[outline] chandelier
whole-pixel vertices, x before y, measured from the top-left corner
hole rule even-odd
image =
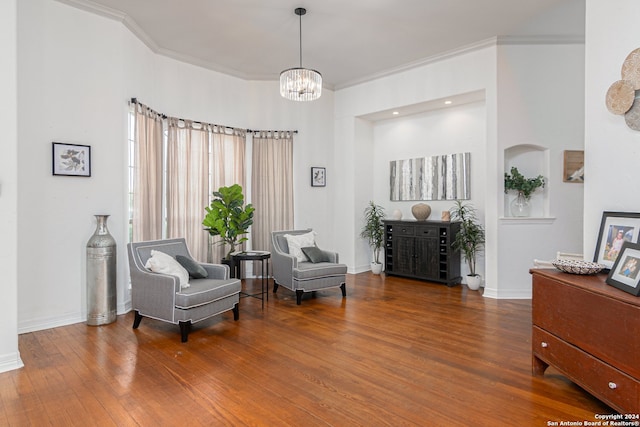
[[[294,13],[300,17],[300,66],[282,71],[280,75],[280,92],[281,96],[287,99],[295,101],[312,101],[317,99],[321,96],[322,88],[322,76],[318,71],[302,67],[302,23],[301,25],[302,15],[306,14],[306,8],[296,8]]]

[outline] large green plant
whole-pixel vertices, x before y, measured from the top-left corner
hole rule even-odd
[[[540,187],[544,188],[545,180],[543,176],[539,175],[534,178],[526,178],[520,173],[516,167],[511,167],[511,175],[505,172],[504,177],[504,185],[505,193],[511,190],[522,192],[525,198],[529,199],[534,191]]]
[[[461,225],[460,229],[456,235],[453,245],[453,249],[460,250],[470,270],[470,275],[476,276],[476,260],[477,256],[483,249],[485,242],[485,231],[481,224],[478,222],[476,210],[471,204],[464,204],[459,199],[450,211],[452,221],[460,221]]]
[[[220,236],[221,240],[217,243],[223,244],[227,244],[231,247],[224,258],[230,259],[230,254],[235,251],[236,246],[249,239],[241,236],[248,233],[249,228],[253,222],[253,214],[255,210],[251,204],[244,206],[244,197],[242,191],[242,186],[235,184],[229,187],[220,187],[217,192],[213,192],[214,198],[209,207],[204,207],[207,213],[202,223],[207,231],[213,236]]]
[[[380,251],[383,245],[384,239],[384,230],[383,226],[384,212],[384,208],[376,204],[371,200],[364,211],[364,215],[365,223],[362,228],[360,236],[368,241],[369,246],[373,249],[374,257],[374,261],[376,264],[380,264],[379,257]]]

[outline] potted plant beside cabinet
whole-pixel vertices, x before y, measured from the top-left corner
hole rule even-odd
[[[530,200],[532,193],[536,191],[539,188],[544,188],[545,184],[544,176],[540,175],[534,178],[526,178],[520,173],[516,167],[511,167],[510,174],[505,172],[504,177],[504,190],[506,194],[510,189],[517,192],[516,198],[511,201],[510,206],[511,214],[515,217],[528,217],[530,213]]]
[[[479,289],[481,282],[481,276],[476,273],[476,260],[477,256],[483,249],[485,242],[485,233],[484,229],[477,219],[476,209],[470,204],[464,204],[459,199],[450,211],[452,221],[461,221],[460,229],[453,242],[453,248],[460,251],[469,268],[469,273],[467,276],[467,285],[471,290],[475,290]]]
[[[370,201],[364,211],[364,215],[365,223],[362,228],[360,236],[368,241],[369,246],[373,249],[373,260],[371,263],[371,271],[375,274],[380,274],[382,270],[382,264],[379,259],[380,252],[384,242],[384,230],[383,226],[384,212],[384,208]]]
[[[220,236],[219,244],[229,244],[229,250],[225,256],[226,260],[230,259],[230,255],[236,250],[236,246],[249,239],[243,236],[249,232],[248,229],[252,225],[254,209],[251,204],[244,206],[244,197],[242,191],[242,186],[235,184],[229,187],[220,187],[217,191],[213,193],[214,198],[211,202],[210,206],[205,208],[207,213],[202,223],[211,236]]]

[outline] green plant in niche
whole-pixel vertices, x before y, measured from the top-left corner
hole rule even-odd
[[[527,200],[531,197],[532,193],[539,188],[544,188],[545,184],[545,179],[541,174],[534,178],[526,178],[518,171],[517,167],[511,167],[511,175],[505,172],[504,177],[504,189],[506,194],[510,190],[514,190],[522,193]]]
[[[253,214],[255,210],[251,204],[244,206],[244,197],[242,191],[242,186],[235,184],[229,187],[220,187],[217,192],[212,192],[214,197],[209,207],[204,207],[207,213],[202,223],[211,236],[220,236],[221,240],[217,243],[230,245],[230,249],[225,256],[226,260],[230,258],[230,254],[234,252],[237,245],[247,241],[248,237],[241,237],[249,232],[248,230],[253,222]]]
[[[373,250],[375,264],[380,264],[379,257],[380,251],[383,245],[384,239],[384,230],[383,226],[384,212],[384,208],[376,204],[372,201],[370,201],[364,212],[365,223],[361,231],[360,237],[367,239],[369,245]]]
[[[458,199],[455,206],[451,208],[450,212],[452,221],[461,221],[461,226],[453,242],[453,249],[460,250],[469,268],[471,276],[476,276],[476,260],[477,256],[483,249],[485,242],[485,231],[481,224],[478,222],[476,210],[471,204],[464,204]]]

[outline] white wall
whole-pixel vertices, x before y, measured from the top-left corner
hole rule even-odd
[[[484,101],[478,101],[441,109],[394,119],[384,120],[374,123],[373,149],[374,155],[373,169],[377,172],[373,175],[374,200],[385,208],[387,216],[391,216],[395,209],[402,210],[403,218],[413,220],[411,208],[418,201],[390,201],[389,187],[390,161],[430,156],[468,152],[471,153],[471,199],[465,202],[481,207],[486,199],[484,182],[486,174],[486,111]],[[454,201],[426,201],[432,208],[430,220],[440,220],[442,211],[447,211],[454,205]],[[484,275],[484,261],[480,259],[478,273]],[[481,212],[480,221],[484,223],[484,213]],[[467,275],[466,269],[462,274]]]
[[[0,159],[0,229],[2,240],[0,247],[0,269],[3,273],[2,285],[3,307],[0,311],[0,372],[22,367],[18,346],[17,331],[18,318],[17,309],[18,288],[17,265],[17,244],[18,240],[17,223],[18,164],[17,99],[17,0],[0,1],[0,48],[3,58],[0,62],[0,127],[3,131],[3,137],[0,145],[2,152]]]
[[[370,199],[385,207],[389,216],[398,205],[404,212],[405,218],[410,217],[410,203],[389,202],[389,161],[421,156],[472,151],[472,165],[478,165],[472,184],[472,197],[482,219],[493,201],[487,194],[496,190],[497,182],[487,180],[486,168],[493,163],[484,153],[496,146],[495,137],[495,44],[489,43],[467,53],[424,65],[414,69],[337,91],[335,95],[336,122],[335,133],[336,144],[341,147],[341,156],[335,160],[339,165],[341,186],[335,194],[337,206],[335,223],[340,235],[351,237],[340,240],[338,250],[352,272],[363,271],[371,256],[370,250],[358,236],[362,221],[362,211]],[[420,115],[367,125],[361,118],[375,113],[474,92],[485,93],[484,106],[470,105]],[[432,215],[440,217],[440,211],[451,205],[444,202],[434,202]],[[456,124],[467,123],[471,128],[454,130]],[[401,139],[392,137],[391,132],[397,132]],[[454,135],[444,136],[448,129]]]
[[[51,0],[32,0],[18,4],[18,124],[19,156],[26,166],[18,168],[18,265],[19,289],[17,314],[19,331],[23,332],[83,321],[86,317],[85,245],[95,228],[94,214],[110,213],[108,226],[118,244],[117,271],[118,313],[126,312],[130,306],[126,252],[127,232],[127,101],[132,97],[167,115],[253,129],[300,130],[294,139],[296,226],[316,228],[321,236],[320,242],[329,247],[333,234],[331,223],[325,219],[332,210],[331,186],[339,181],[333,181],[331,160],[334,155],[333,136],[333,93],[325,90],[319,102],[304,105],[282,101],[275,82],[249,82],[154,54],[121,23]],[[51,175],[51,141],[85,144],[92,146],[92,176],[88,178],[55,177]],[[328,187],[316,190],[310,188],[309,166],[327,166]]]
[[[585,107],[586,115],[585,138],[585,167],[586,175],[585,190],[584,251],[590,259],[594,254],[602,211],[640,212],[640,200],[637,196],[637,184],[640,179],[640,132],[629,129],[626,125],[623,117],[609,113],[605,105],[605,95],[610,85],[621,78],[620,73],[623,62],[629,53],[640,46],[640,41],[638,37],[637,18],[640,14],[640,2],[633,0],[618,0],[614,2],[603,0],[586,0],[586,64]]]
[[[486,285],[485,296],[500,298],[531,298],[531,279],[529,272],[534,259],[550,260],[556,258],[556,251],[582,253],[583,184],[563,183],[563,150],[582,150],[584,134],[584,46],[580,44],[552,45],[501,45],[498,51],[498,143],[497,156],[500,176],[512,166],[517,166],[528,178],[542,174],[547,180],[546,188],[532,197],[532,213],[537,219],[509,219],[508,204],[515,194],[501,196],[498,206],[499,218],[497,238],[498,281]],[[534,146],[542,150],[529,158],[525,155],[504,159],[505,150],[522,145]]]
[[[86,243],[95,228],[94,214],[110,214],[108,225],[118,244],[118,310],[122,312],[126,299],[124,283],[126,228],[125,206],[126,178],[126,98],[123,92],[122,25],[53,1],[35,0],[18,4],[19,53],[18,106],[19,157],[24,166],[19,168],[18,232],[20,236],[18,248],[19,291],[18,300],[19,328],[22,332],[82,321],[86,318],[85,263]],[[90,145],[92,149],[92,176],[88,178],[51,176],[51,141]]]

